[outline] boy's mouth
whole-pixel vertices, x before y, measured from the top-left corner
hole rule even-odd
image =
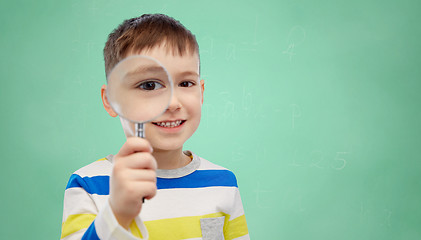
[[[153,124],[160,127],[169,128],[174,128],[179,126],[183,124],[186,120],[177,120],[173,121],[166,121],[156,122],[152,122],[152,124]]]

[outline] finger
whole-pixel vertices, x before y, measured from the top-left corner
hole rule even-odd
[[[143,191],[143,195],[142,200],[145,199],[149,200],[156,196],[156,184],[154,183],[148,182],[144,182],[142,183]]]
[[[157,164],[155,158],[149,153],[141,152],[137,152],[132,154],[121,159],[120,160],[120,161],[124,161],[124,165],[129,168],[134,169],[147,169],[156,170],[157,168]]]
[[[156,172],[152,170],[135,169],[131,169],[127,171],[126,172],[127,178],[131,180],[131,181],[144,182],[149,182],[156,183],[157,181]]]
[[[147,140],[142,138],[136,137],[129,137],[123,145],[117,155],[121,156],[125,156],[129,155],[133,153],[140,152],[147,152],[152,153],[153,150],[151,146]]]
[[[154,197],[156,195],[157,189],[156,183],[150,182],[138,182],[135,186],[142,190],[138,193],[140,193],[140,197],[137,199],[141,200],[144,198],[149,200],[150,199]]]

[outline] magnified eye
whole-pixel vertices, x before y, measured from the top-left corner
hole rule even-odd
[[[138,85],[138,89],[139,87],[140,89],[148,91],[157,90],[164,87],[162,84],[156,81],[155,81],[149,80],[151,81],[146,81],[141,83],[141,84]]]

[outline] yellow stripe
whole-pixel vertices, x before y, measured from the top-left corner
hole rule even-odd
[[[129,228],[130,228],[131,233],[136,237],[143,239],[143,237],[135,221],[131,221],[133,222],[131,223]]]
[[[102,158],[98,160],[96,161],[101,161],[108,160],[106,158]]]
[[[229,240],[237,238],[245,235],[248,234],[248,229],[245,217],[245,215],[240,216],[228,222],[227,226],[224,229],[224,236],[226,240]]]
[[[225,239],[229,240],[246,235],[248,232],[245,216],[243,215],[228,222],[229,215],[221,212],[199,216],[184,217],[151,221],[144,222],[150,234],[150,240],[158,239],[157,240],[161,239],[172,240],[192,238],[198,238],[202,237],[200,223],[200,219],[205,218],[213,218],[225,216],[224,233]],[[62,225],[62,233],[61,238],[63,238],[82,229],[87,229],[97,216],[94,214],[73,214],[75,215],[70,215]],[[140,238],[143,238],[139,229],[135,222],[133,221],[130,226],[130,230],[133,235]]]
[[[201,229],[200,224],[200,219],[205,218],[213,218],[225,216],[225,219],[229,219],[229,215],[219,212],[220,213],[209,214],[201,216],[196,216],[175,218],[158,220],[150,221],[146,221],[145,224],[148,230],[150,236],[150,240],[159,240],[163,239],[168,240],[175,240],[193,238],[198,238],[202,237]]]
[[[97,216],[94,214],[73,214],[75,215],[70,215],[62,225],[62,231],[61,238],[65,238],[65,237],[82,229],[88,228]]]

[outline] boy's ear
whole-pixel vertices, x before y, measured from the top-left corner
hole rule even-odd
[[[104,107],[106,111],[107,111],[109,115],[113,117],[117,117],[118,115],[118,114],[114,112],[114,111],[111,107],[108,101],[106,94],[107,85],[104,84],[101,88],[101,96],[103,104]]]
[[[201,90],[201,96],[202,94],[201,98],[202,97],[201,103],[203,104],[204,96],[204,81],[203,78],[200,82]]]

